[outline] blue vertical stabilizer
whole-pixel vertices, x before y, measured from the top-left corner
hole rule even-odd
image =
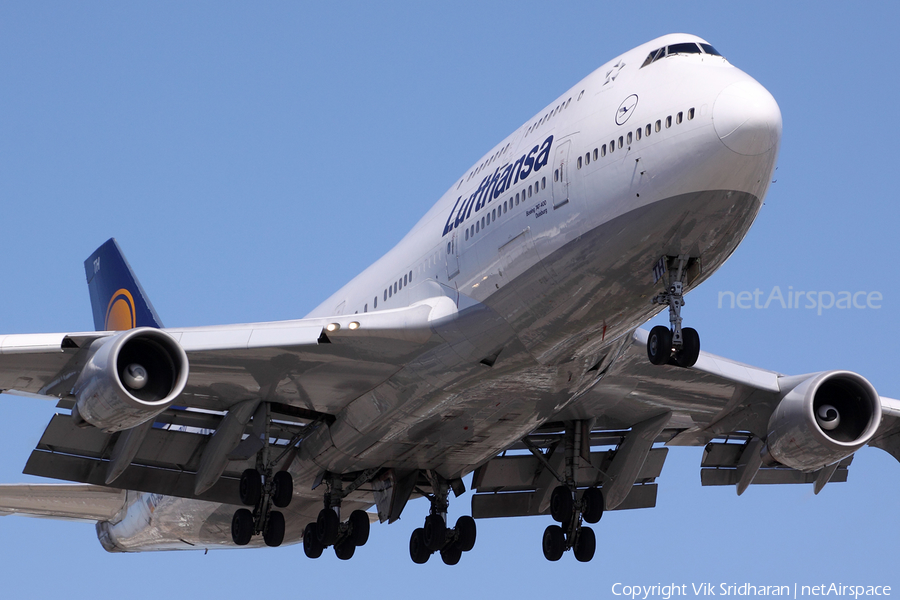
[[[160,319],[114,238],[111,238],[99,247],[84,263],[86,276],[89,289],[95,327],[97,331],[123,330],[138,327],[163,327]]]

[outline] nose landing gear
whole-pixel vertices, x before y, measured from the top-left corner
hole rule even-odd
[[[669,281],[665,291],[653,297],[652,304],[668,305],[670,327],[656,326],[651,330],[647,344],[648,358],[653,365],[672,364],[686,368],[693,366],[699,357],[700,347],[699,333],[692,328],[682,328],[681,308],[685,305],[684,288],[689,272],[699,270],[699,261],[682,254],[678,258],[662,257],[654,270],[660,278],[667,276]]]

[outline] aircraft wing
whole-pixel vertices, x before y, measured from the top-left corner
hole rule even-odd
[[[844,371],[788,376],[703,352],[692,368],[651,365],[646,355],[647,330],[638,329],[623,338],[589,378],[584,379],[573,391],[574,399],[551,420],[503,454],[476,469],[474,480],[473,516],[477,518],[549,514],[551,494],[565,466],[564,447],[575,426],[582,444],[576,444],[579,464],[574,472],[577,487],[602,486],[607,510],[655,507],[657,483],[669,446],[705,446],[700,465],[702,486],[734,485],[740,495],[751,484],[813,483],[816,494],[829,482],[846,482],[853,449],[824,468],[804,468],[800,459],[792,466],[762,459],[767,450],[764,440],[771,442],[773,428],[781,427],[773,415],[786,398],[796,405],[803,404],[803,394],[830,393],[844,385],[861,404],[870,385],[858,375]],[[900,401],[875,395],[872,399],[874,425],[868,429],[868,445],[881,448],[900,460]],[[803,439],[801,427],[789,431],[799,446],[816,448],[817,440]],[[808,450],[826,454],[830,448]]]
[[[89,390],[82,374],[102,369],[94,364],[107,346],[126,336],[152,335],[155,341],[174,340],[186,355],[190,371],[181,394],[173,393],[169,406],[138,426],[116,424],[79,427],[80,414],[57,414],[51,421],[25,467],[26,474],[218,502],[236,503],[239,473],[252,466],[264,431],[253,431],[249,441],[240,442],[253,423],[274,422],[269,434],[284,465],[289,463],[297,441],[313,424],[330,421],[346,404],[383,382],[410,360],[441,341],[434,333],[435,324],[454,318],[458,307],[452,299],[440,295],[397,310],[290,321],[177,329],[132,329],[127,331],[1,336],[0,341],[0,389],[9,394],[59,399],[60,408],[74,409],[74,388]],[[98,389],[98,406],[111,399],[103,395],[108,385]],[[128,413],[128,406],[117,405],[114,414]],[[119,348],[119,357],[128,352]]]
[[[455,315],[456,304],[448,297],[430,298],[406,308],[368,313],[287,321],[160,330],[171,336],[186,352],[189,362],[189,379],[178,403],[188,407],[221,411],[250,398],[285,404],[327,414],[340,410],[344,404],[385,380],[411,358],[427,349],[433,337],[432,323]],[[102,332],[12,335],[0,336],[0,389],[6,393],[66,397],[79,375],[94,342],[122,332]]]

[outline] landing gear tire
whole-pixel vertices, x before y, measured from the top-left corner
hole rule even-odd
[[[463,515],[457,520],[455,528],[458,536],[456,544],[462,552],[467,552],[473,549],[476,541],[477,531],[475,520],[471,516]]]
[[[423,534],[425,545],[431,552],[439,551],[444,545],[446,541],[447,531],[444,519],[439,515],[433,514],[426,517],[423,529]]]
[[[672,333],[666,326],[656,326],[651,329],[647,343],[647,353],[649,361],[655,365],[662,365],[667,363],[671,357],[672,341]]]
[[[359,547],[365,545],[369,537],[370,528],[370,524],[368,516],[366,512],[361,510],[356,510],[351,513],[348,522],[349,522],[351,535],[349,539],[353,545]]]
[[[587,523],[594,524],[600,521],[602,517],[604,508],[604,501],[602,491],[598,488],[593,487],[586,490],[582,497],[582,517]]]
[[[262,491],[262,482],[260,473],[254,469],[247,469],[241,474],[239,485],[239,494],[241,502],[247,506],[256,506],[261,497]]]
[[[308,558],[315,559],[320,557],[324,549],[324,547],[318,542],[317,535],[317,523],[308,523],[304,529],[303,542],[304,552]]]
[[[458,542],[455,542],[440,550],[441,560],[447,565],[456,565],[460,560],[463,551]]]
[[[692,328],[683,328],[682,332],[683,346],[674,356],[676,362],[679,366],[687,368],[693,366],[696,362],[699,356],[700,348],[700,340],[698,332]]]
[[[254,532],[254,521],[252,513],[246,509],[239,509],[234,513],[231,526],[231,530],[233,542],[239,546],[247,545],[250,541]]]
[[[428,560],[432,552],[426,547],[424,537],[424,528],[416,528],[411,535],[409,546],[410,556],[413,562],[417,564],[425,564]]]
[[[559,560],[565,550],[565,535],[561,527],[557,525],[550,525],[545,530],[543,535],[542,546],[543,554],[548,561],[554,562]]]
[[[292,476],[286,471],[278,471],[273,478],[274,488],[272,496],[272,501],[275,506],[279,508],[284,508],[288,506],[292,500],[293,490]]]
[[[560,523],[564,523],[568,522],[572,515],[573,509],[573,503],[572,494],[567,486],[561,485],[555,488],[551,495],[550,505],[551,515],[554,520]]]
[[[341,560],[349,560],[355,553],[356,546],[349,538],[334,546],[334,551],[337,558]]]
[[[337,540],[340,523],[338,515],[330,508],[325,508],[320,511],[316,524],[317,539],[320,545],[324,547],[333,545]]]
[[[277,547],[281,545],[284,539],[285,531],[285,522],[284,515],[278,511],[270,511],[266,524],[265,530],[263,534],[265,544],[270,547]]]
[[[588,527],[581,527],[578,536],[577,541],[573,549],[576,560],[580,562],[589,562],[593,558],[596,547],[596,540],[595,535],[592,529]]]

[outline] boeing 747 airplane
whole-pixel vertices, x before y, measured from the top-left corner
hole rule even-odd
[[[786,376],[704,353],[683,296],[711,276],[734,252],[758,214],[772,178],[783,130],[779,107],[769,92],[699,37],[673,33],[619,55],[567,90],[490,150],[465,172],[396,246],[301,320],[166,329],[114,239],[104,243],[85,263],[96,331],[0,336],[0,390],[22,397],[58,399],[58,409],[25,466],[25,473],[73,483],[0,485],[0,512],[94,521],[101,544],[109,552],[273,546],[301,542],[310,559],[332,546],[338,558],[349,559],[369,538],[370,522],[409,518],[409,498],[427,497],[431,508],[409,540],[410,559],[423,564],[436,552],[449,565],[475,546],[477,519],[551,514],[541,542],[545,557],[554,562],[570,549],[578,561],[591,561],[597,542],[592,528],[606,511],[653,507],[668,445],[702,447],[701,484],[733,486],[740,495],[752,484],[812,484],[817,494],[827,483],[845,481],[853,454],[867,443],[900,458],[900,401],[880,396],[863,376],[845,370]],[[447,523],[448,502],[465,491],[464,477],[472,473],[472,515]],[[638,328],[662,310],[669,315],[669,327]]]

